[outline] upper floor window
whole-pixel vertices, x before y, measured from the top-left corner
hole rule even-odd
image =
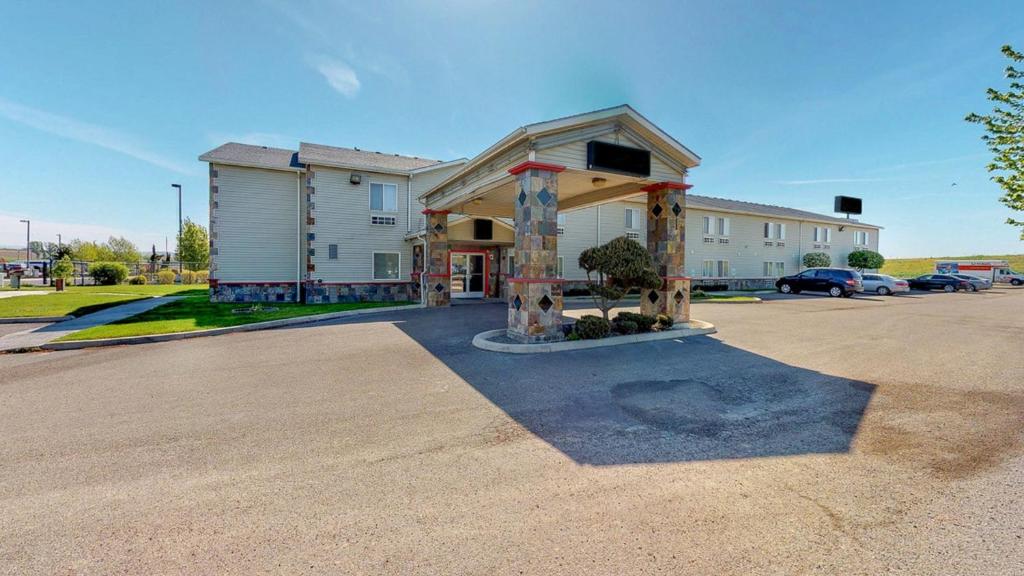
[[[708,216],[702,216],[702,231],[704,235],[709,235],[713,234],[713,221],[712,217]]]
[[[729,236],[730,232],[730,218],[720,217],[717,220],[717,226],[716,231],[719,236]]]
[[[625,228],[628,230],[634,230],[639,229],[640,225],[639,223],[640,217],[640,210],[635,208],[625,208]]]
[[[854,231],[854,244],[860,246],[865,246],[869,245],[869,233],[865,231]]]
[[[779,239],[781,240],[785,239],[786,229],[786,225],[781,223],[764,222],[764,239]]]
[[[375,183],[370,182],[370,210],[380,212],[398,212],[397,191],[397,184]]]
[[[832,229],[828,227],[814,227],[814,242],[825,243],[831,243],[832,239]]]

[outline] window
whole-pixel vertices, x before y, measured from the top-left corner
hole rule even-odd
[[[763,264],[763,276],[768,277],[778,277],[785,276],[784,266],[784,262],[765,261]]]
[[[373,280],[395,280],[399,279],[400,273],[400,254],[396,252],[373,252]]]
[[[711,277],[715,275],[715,261],[711,260],[704,260],[702,267],[702,276],[707,277]]]
[[[824,242],[827,243],[831,243],[832,239],[832,229],[827,227],[825,228],[824,229]]]
[[[556,278],[563,278],[563,273],[564,257],[560,256],[557,259]]]
[[[720,236],[729,236],[730,232],[730,218],[719,217],[717,220],[717,234]]]
[[[730,264],[728,260],[717,260],[718,277],[728,277],[730,274]]]
[[[774,238],[774,228],[773,224],[769,222],[764,222],[764,239],[770,239]],[[770,245],[769,243],[765,245]]]
[[[786,235],[786,225],[782,223],[775,223],[776,231],[776,238],[781,240],[785,239]]]
[[[329,244],[328,247],[329,256],[328,254],[329,259],[334,260],[338,258],[338,244]]]
[[[869,233],[865,231],[854,231],[854,245],[865,246],[869,245]]]
[[[628,230],[634,230],[639,229],[640,210],[635,208],[625,208],[625,228]]]
[[[507,275],[514,277],[515,275],[515,261],[513,255],[509,254],[507,260]]]
[[[562,236],[564,233],[564,229],[566,220],[565,215],[561,213],[557,215],[557,235]]]
[[[626,237],[631,239],[638,240],[640,236],[639,232],[633,231],[627,231],[625,235]]]
[[[370,182],[370,210],[378,212],[397,212],[397,184],[374,183]]]
[[[710,235],[713,233],[712,228],[712,218],[709,216],[703,216],[702,219],[703,226],[702,230],[704,235]]]
[[[706,244],[713,244],[715,240],[713,237],[704,237],[702,241]]]

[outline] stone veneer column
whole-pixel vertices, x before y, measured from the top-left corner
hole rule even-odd
[[[422,212],[426,215],[427,261],[427,296],[426,303],[428,307],[450,306],[450,278],[448,232],[448,211],[438,211],[427,209]]]
[[[306,272],[305,277],[308,287],[313,278],[313,272],[315,272],[314,253],[313,245],[315,238],[315,195],[316,191],[315,174],[315,170],[313,166],[308,166],[305,180],[306,202],[306,236],[305,241],[306,249],[305,253],[306,265]]]
[[[218,171],[212,163],[209,166],[209,241],[210,245],[209,258],[209,288],[211,301],[215,301],[218,288],[218,281],[216,277],[218,255],[220,250],[217,245],[218,233],[217,218],[219,210],[218,194],[219,190],[217,181],[218,177]]]
[[[521,342],[539,342],[556,341],[563,339],[561,314],[563,307],[562,285],[557,276],[557,238],[558,174],[564,170],[563,166],[526,161],[508,171],[515,176],[515,218],[514,276],[509,278],[508,337]]]
[[[647,247],[653,258],[658,274],[662,279],[662,287],[656,290],[643,290],[641,297],[641,313],[648,315],[667,314],[677,323],[689,322],[690,288],[690,278],[685,276],[685,241],[686,191],[691,185],[674,182],[661,182],[643,188],[647,193]]]

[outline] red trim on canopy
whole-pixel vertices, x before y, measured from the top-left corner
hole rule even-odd
[[[509,169],[508,172],[513,175],[517,175],[527,170],[532,169],[544,170],[557,173],[564,171],[566,167],[561,165],[543,163],[532,161],[528,161],[520,164]]]
[[[642,188],[641,190],[647,192],[651,192],[669,188],[667,189],[687,190],[693,187],[693,185],[679,182],[664,181],[648,185]]]
[[[425,215],[430,215],[441,214],[446,215],[452,212],[449,210],[441,210],[425,209],[420,212]]]

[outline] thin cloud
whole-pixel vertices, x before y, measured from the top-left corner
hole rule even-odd
[[[892,179],[880,178],[824,178],[820,179],[794,180],[774,181],[774,183],[779,185],[800,186],[808,185],[831,184],[856,183],[893,181]]]
[[[339,60],[325,57],[321,57],[313,60],[312,64],[317,71],[321,74],[330,86],[337,92],[350,99],[356,96],[361,88],[361,84],[354,70],[345,63]]]
[[[175,161],[149,150],[130,136],[105,127],[80,121],[26,106],[0,98],[0,115],[10,120],[54,135],[104,148],[142,161],[161,168],[182,174],[190,174],[195,172]]]

